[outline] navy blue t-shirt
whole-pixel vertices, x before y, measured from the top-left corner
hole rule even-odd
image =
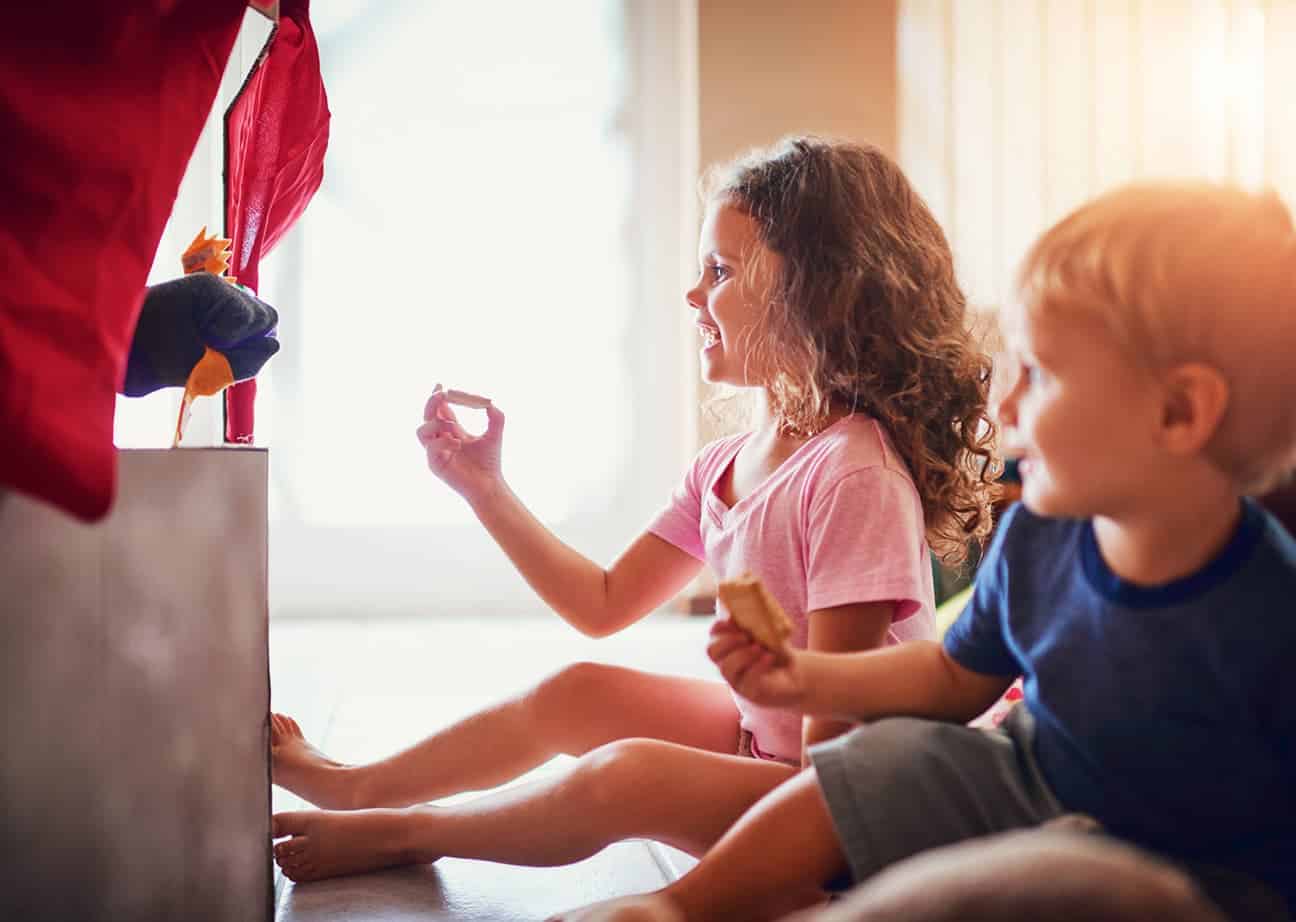
[[[946,635],[945,648],[958,663],[983,675],[1024,675],[1024,699],[1037,723],[1036,754],[1045,777],[1066,809],[1091,814],[1113,834],[1185,861],[1211,863],[1252,874],[1279,888],[1296,910],[1296,541],[1262,507],[1247,499],[1237,531],[1217,558],[1189,577],[1150,589],[1117,578],[1102,560],[1090,521],[1041,518],[1018,504],[1006,512],[977,577],[972,602]]]

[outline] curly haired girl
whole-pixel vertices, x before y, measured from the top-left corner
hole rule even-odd
[[[792,618],[792,647],[851,652],[933,635],[931,550],[955,561],[989,529],[988,365],[965,330],[965,308],[944,234],[898,168],[876,148],[796,137],[714,173],[700,236],[698,280],[685,296],[701,337],[700,362],[705,379],[756,391],[762,404],[755,429],[703,447],[662,512],[607,570],[565,545],[531,515],[504,482],[500,465],[504,414],[490,405],[486,433],[473,437],[459,425],[443,390],[431,395],[418,433],[432,471],[460,494],[542,599],[579,631],[603,637],[635,623],[681,591],[705,563],[721,581],[753,571]],[[666,676],[581,662],[384,760],[354,767],[332,762],[306,742],[290,718],[274,716],[273,780],[328,810],[278,814],[276,857],[290,879],[303,880],[452,855],[525,864],[572,863],[626,837],[651,837],[700,855],[751,805],[800,771],[808,745],[840,734],[851,725],[832,718],[805,719],[734,696],[723,682]],[[505,782],[561,753],[579,757],[571,768],[542,781],[464,802],[427,806],[426,801]]]

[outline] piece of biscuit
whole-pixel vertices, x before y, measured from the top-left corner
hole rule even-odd
[[[489,398],[454,389],[445,390],[445,398],[450,403],[476,409],[485,409],[493,404]]]
[[[718,587],[718,595],[735,624],[747,631],[761,645],[774,652],[781,650],[792,631],[792,623],[778,602],[756,577],[749,573],[738,579],[721,582]]]

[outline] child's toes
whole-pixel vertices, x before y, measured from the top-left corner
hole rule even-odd
[[[304,854],[307,849],[307,842],[306,837],[296,837],[274,845],[274,854],[277,859],[285,859],[294,856]]]

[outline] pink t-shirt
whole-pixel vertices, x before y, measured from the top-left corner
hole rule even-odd
[[[718,497],[715,486],[751,433],[721,439],[703,447],[668,504],[648,530],[709,565],[718,580],[737,578],[748,570],[759,577],[793,621],[792,647],[806,648],[809,612],[836,606],[890,600],[899,602],[887,643],[935,637],[932,572],[920,499],[910,476],[879,425],[869,417],[855,414],[838,421],[799,447],[769,478],[731,508]],[[761,757],[800,762],[802,717],[794,712],[758,706],[735,694],[742,727],[753,734],[753,750]]]

